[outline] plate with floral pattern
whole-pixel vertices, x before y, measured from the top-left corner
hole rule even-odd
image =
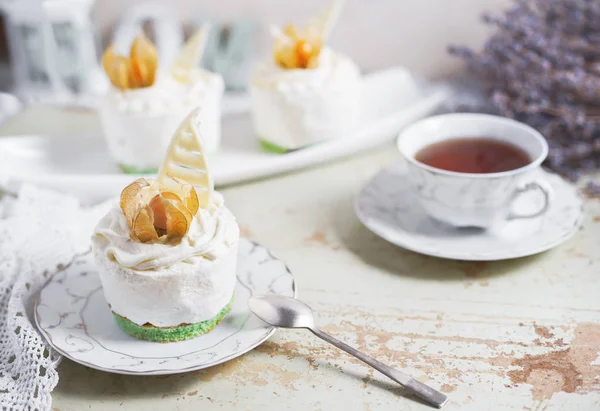
[[[123,374],[142,375],[172,374],[202,369],[222,363],[246,353],[265,341],[275,332],[275,328],[261,321],[250,312],[246,302],[253,295],[278,294],[292,297],[296,295],[294,278],[287,266],[267,249],[246,239],[240,239],[237,280],[232,310],[215,329],[207,334],[186,341],[166,343],[158,343],[135,339],[119,328],[104,297],[96,266],[91,251],[80,256],[53,276],[42,289],[35,306],[35,318],[38,328],[52,347],[67,358],[86,366],[108,372]]]
[[[355,210],[358,217],[365,226],[373,232],[391,243],[418,253],[449,259],[490,261],[522,257],[539,253],[552,248],[566,241],[579,230],[583,219],[583,200],[574,186],[555,174],[539,169],[540,177],[546,180],[554,190],[554,196],[548,211],[541,217],[508,221],[486,230],[474,228],[456,228],[430,218],[420,206],[417,198],[413,193],[404,164],[397,164],[382,170],[362,189],[355,203]],[[523,212],[539,209],[540,198],[534,193],[528,193],[521,196],[514,206]]]

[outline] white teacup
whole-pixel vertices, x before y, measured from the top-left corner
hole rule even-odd
[[[402,131],[397,140],[398,149],[407,161],[410,181],[424,210],[433,218],[457,227],[475,227],[488,228],[502,221],[520,218],[532,218],[542,215],[549,207],[552,191],[550,186],[539,178],[539,169],[548,152],[548,145],[542,135],[531,127],[511,119],[490,115],[489,114],[449,114],[430,117],[413,124]],[[422,149],[432,144],[456,138],[492,138],[517,146],[526,152],[531,160],[526,166],[505,172],[478,174],[448,171],[432,167],[416,160],[415,155]],[[513,210],[513,203],[522,193],[537,189],[543,196],[543,202],[540,208],[523,214]]]

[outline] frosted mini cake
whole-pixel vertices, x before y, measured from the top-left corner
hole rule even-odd
[[[115,51],[115,47],[111,46],[105,51],[102,64],[113,86],[100,105],[99,112],[110,154],[124,172],[135,173],[156,172],[161,162],[172,135],[182,118],[195,107],[202,107],[200,114],[200,131],[203,137],[207,154],[215,153],[219,147],[221,132],[220,128],[221,104],[225,83],[220,75],[198,68],[198,62],[202,56],[206,35],[206,29],[201,29],[187,42],[173,66],[166,70],[159,69],[155,46],[142,33],[133,41],[129,56],[118,55]]]
[[[260,65],[252,75],[250,84],[251,104],[255,133],[267,150],[278,152],[286,152],[326,140],[346,137],[354,130],[360,119],[360,95],[362,84],[359,70],[355,63],[347,57],[328,48],[325,43],[339,15],[342,2],[336,1],[333,5],[311,21],[305,28],[298,30],[292,25],[286,26],[284,30],[272,29],[275,38],[274,58]]]
[[[206,333],[216,326],[230,310],[236,281],[236,267],[239,237],[239,228],[233,215],[225,206],[222,197],[214,190],[198,129],[199,112],[195,110],[184,121],[173,138],[156,180],[138,179],[123,190],[120,200],[98,224],[91,240],[105,297],[119,326],[130,335],[145,340],[166,342],[183,340]]]

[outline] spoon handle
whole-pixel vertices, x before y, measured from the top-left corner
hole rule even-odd
[[[398,370],[388,366],[348,345],[315,327],[309,329],[315,335],[352,355],[367,364],[379,371],[425,401],[439,408],[446,404],[448,400],[447,396],[418,381],[406,374]]]

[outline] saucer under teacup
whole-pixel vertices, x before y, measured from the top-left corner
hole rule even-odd
[[[553,248],[570,238],[580,228],[583,218],[583,200],[574,186],[555,174],[539,169],[539,178],[544,179],[554,190],[555,196],[546,213],[542,216],[536,218],[511,220],[485,230],[474,228],[456,228],[430,218],[421,207],[408,180],[405,164],[397,164],[382,170],[362,189],[355,203],[357,216],[366,227],[379,236],[394,244],[419,253],[444,258],[462,260],[500,260],[528,256]],[[521,196],[514,206],[519,211],[535,210],[541,200],[538,193],[532,192]]]

